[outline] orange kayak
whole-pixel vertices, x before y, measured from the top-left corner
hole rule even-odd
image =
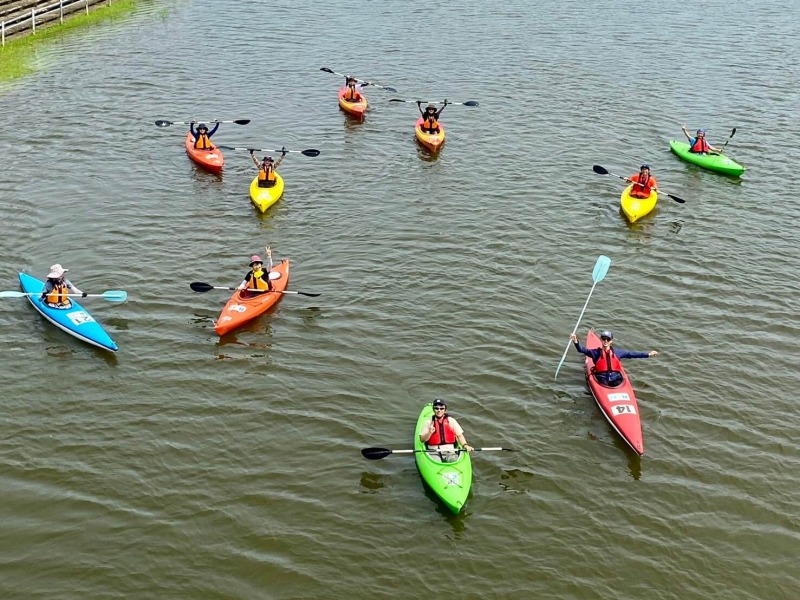
[[[347,113],[362,120],[368,105],[367,100],[363,93],[361,93],[361,101],[355,102],[349,102],[344,99],[344,95],[347,90],[346,86],[339,89],[338,94],[338,102],[341,109]]]
[[[438,133],[431,134],[423,132],[422,125],[424,121],[421,116],[416,122],[415,133],[417,140],[428,150],[432,153],[437,153],[445,139],[445,131],[443,125],[439,121],[439,129]]]
[[[279,301],[283,294],[272,292],[259,293],[253,294],[237,290],[226,304],[219,316],[215,325],[215,331],[221,336],[241,326],[267,311]],[[287,286],[289,277],[289,261],[285,259],[273,266],[272,272],[280,273],[280,278],[271,281],[275,290],[285,290]]]
[[[187,133],[185,144],[186,151],[191,160],[210,172],[219,174],[223,167],[224,160],[222,152],[212,143],[212,147],[210,150],[194,148],[194,139],[191,133]]]

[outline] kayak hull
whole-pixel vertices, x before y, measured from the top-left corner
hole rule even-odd
[[[221,173],[223,167],[224,159],[222,152],[212,143],[212,148],[209,150],[194,149],[194,139],[191,133],[187,133],[185,144],[187,154],[191,160],[208,171],[217,174]]]
[[[445,140],[445,130],[440,121],[439,126],[439,132],[434,134],[423,132],[422,127],[424,121],[423,117],[419,117],[415,126],[415,135],[418,142],[430,152],[435,153],[439,151]]]
[[[633,184],[623,190],[620,201],[621,210],[626,218],[630,223],[634,223],[654,210],[658,199],[658,192],[651,191],[650,196],[644,199],[636,198],[630,195]]]
[[[452,463],[446,463],[436,460],[436,455],[423,452],[426,448],[425,444],[420,441],[418,433],[425,422],[430,421],[433,415],[432,404],[427,404],[422,410],[419,416],[414,434],[414,444],[416,464],[424,482],[450,511],[457,514],[464,508],[471,488],[473,474],[470,454],[466,451],[460,452],[458,460]]]
[[[94,346],[113,352],[118,351],[118,346],[101,326],[95,321],[93,317],[72,298],[70,298],[72,305],[67,309],[58,309],[47,306],[39,297],[44,287],[44,281],[39,280],[25,273],[19,273],[20,286],[23,292],[36,294],[27,297],[31,304],[47,321],[68,334]]]
[[[339,89],[338,94],[338,104],[341,109],[348,114],[359,119],[363,119],[368,106],[368,102],[362,91],[361,96],[361,101],[355,102],[345,101],[344,96],[347,90],[346,86]]]
[[[641,456],[644,452],[643,436],[637,400],[626,372],[622,368],[623,383],[616,387],[611,388],[603,386],[598,382],[593,373],[594,363],[591,357],[585,356],[585,373],[587,384],[599,408],[607,420],[629,446]],[[594,332],[590,330],[587,335],[586,348],[598,348],[602,345],[600,340]]]
[[[215,324],[215,330],[218,335],[222,336],[254,319],[268,310],[280,300],[283,294],[272,292],[250,295],[243,295],[241,291],[237,290],[233,294],[222,310]],[[283,291],[287,287],[289,276],[289,261],[285,259],[273,266],[272,272],[280,273],[280,278],[272,280],[272,284],[275,290]]]
[[[703,154],[693,153],[689,151],[689,143],[676,140],[670,140],[670,150],[680,158],[687,162],[691,163],[711,171],[717,172],[733,176],[740,176],[745,172],[745,167],[723,154]]]
[[[284,179],[275,171],[276,178],[275,185],[269,188],[263,188],[258,186],[258,177],[255,177],[250,184],[249,193],[252,203],[263,213],[280,199],[284,190]]]

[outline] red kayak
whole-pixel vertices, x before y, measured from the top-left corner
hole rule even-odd
[[[592,394],[603,414],[611,425],[638,455],[643,455],[644,451],[642,430],[637,401],[628,377],[625,371],[621,369],[623,380],[622,384],[612,388],[601,385],[593,375],[594,363],[591,357],[585,356],[586,381]],[[600,339],[591,329],[587,334],[586,347],[590,349],[598,348],[602,346]]]
[[[196,163],[205,169],[213,173],[219,174],[222,170],[224,161],[222,153],[213,143],[211,149],[194,149],[194,138],[191,133],[187,133],[187,137],[185,143],[186,151],[189,157]]]

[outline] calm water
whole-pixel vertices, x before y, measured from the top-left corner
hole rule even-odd
[[[127,289],[129,303],[85,302],[122,348],[112,357],[54,330],[22,300],[3,300],[0,321],[2,403],[0,425],[0,596],[5,600],[115,598],[201,599],[398,598],[456,593],[468,598],[796,600],[800,595],[800,533],[796,347],[800,256],[792,166],[798,164],[798,7],[789,1],[659,3],[636,8],[621,0],[434,3],[428,10],[411,1],[145,2],[130,19],[75,34],[40,53],[41,71],[2,92],[0,282],[15,290],[20,269],[42,276],[59,261],[82,290]],[[591,284],[591,270],[599,253],[613,258],[610,273],[597,288],[581,327],[613,327],[621,347],[662,352],[658,359],[627,364],[640,401],[647,454],[638,459],[610,429],[586,391],[580,358],[572,351],[556,383],[554,370]],[[409,447],[419,407],[436,397],[445,397],[476,446],[511,446],[517,453],[475,455],[474,494],[464,514],[450,517],[424,490],[411,458],[362,459],[364,446]],[[265,215],[256,213],[246,195],[253,168],[246,153],[228,152],[222,178],[197,171],[182,152],[183,126],[158,131],[153,120],[252,118],[249,127],[221,126],[217,143],[323,150],[317,159],[291,154],[282,165],[286,196]],[[212,328],[228,292],[191,293],[191,280],[234,286],[266,243],[292,262],[291,288],[323,295],[285,297],[275,311],[221,340]],[[647,160],[664,190],[688,200],[681,206],[663,196],[655,213],[630,227],[618,213],[621,181],[592,174],[592,163],[627,176]],[[737,127],[727,152],[749,168],[741,181],[698,170],[668,153],[684,121],[719,145]],[[449,140],[435,161],[413,142],[414,106],[387,102],[392,97],[480,101],[480,108],[449,107],[443,116]],[[395,87],[398,95],[367,88],[372,107],[363,125],[348,120],[335,105],[339,78],[319,71],[322,65]]]

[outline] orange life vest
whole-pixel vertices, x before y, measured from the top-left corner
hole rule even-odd
[[[343,96],[345,100],[350,101],[360,101],[361,97],[357,90],[348,86]]]
[[[607,349],[601,348],[601,355],[595,364],[595,370],[600,372],[621,371],[622,367],[619,360],[611,348]]]
[[[704,136],[701,138],[696,136],[694,144],[690,147],[690,152],[695,153],[709,153],[710,149],[709,145]]]
[[[644,185],[637,185],[634,183],[630,192],[630,196],[637,198],[648,198],[652,189],[658,186],[655,178],[649,175],[646,179],[640,181],[641,173],[637,173],[629,178],[633,182],[640,182]]]
[[[66,304],[70,302],[68,296],[69,290],[65,283],[54,283],[53,289],[46,295],[45,301],[49,304]]]
[[[212,145],[209,138],[207,134],[197,133],[196,138],[194,145],[194,149],[211,149]]]
[[[422,126],[423,131],[432,130],[437,130],[437,132],[439,128],[438,123],[436,117],[430,116],[425,116]]]
[[[268,169],[268,172],[263,166],[259,168],[258,181],[267,181],[274,182],[276,179],[275,173],[271,165]]]
[[[444,444],[455,444],[456,440],[456,434],[449,422],[449,417],[447,415],[439,422],[434,416],[432,418],[435,428],[435,430],[426,443],[432,446],[436,446]]]
[[[258,271],[251,271],[248,275],[248,283],[247,288],[250,289],[265,290],[263,291],[269,290],[269,284],[261,278],[264,273],[263,269]]]

